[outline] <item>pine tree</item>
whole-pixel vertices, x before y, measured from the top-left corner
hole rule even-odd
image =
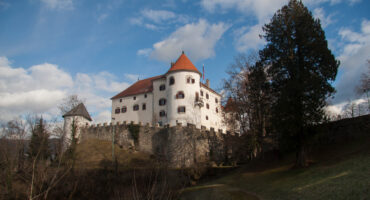
[[[47,132],[43,118],[42,117],[37,120],[36,121],[35,127],[31,130],[32,132],[31,139],[29,147],[29,151],[28,153],[31,158],[42,159],[40,160],[49,158],[50,154],[49,146],[48,141],[49,143],[49,133]]]
[[[279,135],[281,146],[294,146],[297,151],[296,167],[306,166],[307,162],[306,147],[307,139],[311,132],[310,126],[319,123],[323,120],[324,113],[323,109],[326,104],[326,99],[334,93],[335,91],[331,84],[335,79],[339,63],[328,48],[327,42],[319,20],[312,17],[312,13],[305,7],[301,1],[294,0],[290,0],[290,2],[275,13],[270,22],[263,27],[264,37],[267,43],[264,49],[260,51],[261,65],[267,66],[271,84],[273,97],[272,102],[272,124]]]

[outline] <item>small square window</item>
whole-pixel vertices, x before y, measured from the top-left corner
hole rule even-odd
[[[115,110],[115,114],[119,114],[120,112],[120,108],[116,108]]]
[[[147,94],[146,95],[145,93],[144,98],[147,98]]]
[[[185,106],[181,106],[179,107],[178,108],[178,113],[185,113],[186,111],[186,110]]]
[[[122,107],[122,111],[120,112],[125,113],[127,111],[127,107],[125,106],[124,106]]]
[[[122,99],[118,100],[121,102],[122,102]]]
[[[135,97],[134,95],[133,100],[136,100],[136,96]]]
[[[133,110],[135,111],[139,110],[139,104],[138,106],[137,104],[133,106]]]

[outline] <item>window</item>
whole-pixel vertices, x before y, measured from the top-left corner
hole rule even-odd
[[[215,103],[218,103],[218,99],[216,97],[215,99]]]
[[[208,116],[206,116],[206,120],[208,120]]]
[[[187,83],[190,83],[191,79],[189,76],[187,79]]]
[[[122,102],[122,99],[118,100],[121,102]]]
[[[162,106],[166,104],[166,99],[160,99],[159,101],[159,105]]]
[[[147,98],[147,94],[144,94],[144,98]]]
[[[136,96],[135,97],[134,95],[133,100],[136,100]]]
[[[202,97],[203,95],[203,91],[201,89],[200,94]]]
[[[146,110],[146,104],[144,102],[142,105],[142,110]]]
[[[176,99],[184,99],[185,95],[184,96],[184,92],[180,91],[176,94]]]
[[[195,82],[195,79],[192,79],[192,84],[196,83]]]
[[[119,114],[120,112],[120,108],[116,108],[115,110],[115,114]]]
[[[199,93],[197,91],[195,94],[195,101],[199,101]]]
[[[207,102],[206,107],[208,110],[209,108],[209,104]]]
[[[170,77],[169,81],[169,85],[171,85],[175,84],[175,79],[172,77]]]
[[[207,92],[206,95],[206,99],[209,99],[209,96]]]
[[[185,106],[179,106],[178,109],[178,113],[185,113],[186,109]]]
[[[125,106],[123,106],[121,110],[122,113],[125,113],[127,111],[127,107]]]
[[[166,114],[164,110],[162,110],[159,112],[159,116],[162,117],[166,116]]]
[[[218,108],[216,108],[216,113],[218,113]]]
[[[135,111],[139,110],[139,105],[137,104],[136,103],[133,107],[134,112]]]
[[[165,90],[166,86],[165,88],[165,84],[161,84],[163,85],[160,85],[159,90],[161,91]]]

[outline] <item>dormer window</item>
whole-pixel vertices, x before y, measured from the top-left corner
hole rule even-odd
[[[169,85],[171,85],[175,84],[175,80],[174,77],[170,77],[169,81]]]
[[[176,99],[184,99],[185,95],[184,96],[184,92],[180,91],[176,94]]]
[[[166,99],[163,98],[159,100],[159,105],[162,106],[166,104]]]
[[[166,89],[166,88],[165,84],[161,84],[163,85],[160,85],[159,90],[162,91]]]

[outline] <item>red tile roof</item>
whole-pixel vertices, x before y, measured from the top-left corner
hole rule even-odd
[[[165,77],[164,75],[159,75],[161,76],[157,76],[141,80],[138,81],[120,93],[111,98],[112,99],[120,98],[128,96],[136,95],[137,94],[148,93],[153,91],[153,80],[159,79]]]
[[[200,73],[190,60],[185,54],[183,51],[182,53],[175,63],[173,64],[167,73],[169,72],[183,70],[189,71],[193,71],[199,73],[200,75]]]

